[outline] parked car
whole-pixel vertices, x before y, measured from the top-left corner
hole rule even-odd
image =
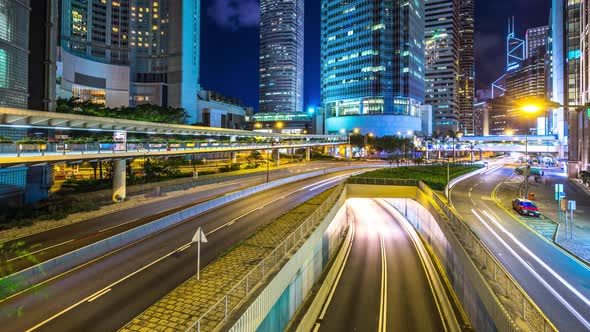
[[[527,199],[523,199],[517,198],[512,201],[512,205],[513,209],[517,211],[519,214],[524,215],[528,215],[536,217],[540,216],[540,212],[538,208],[535,204],[535,203]]]

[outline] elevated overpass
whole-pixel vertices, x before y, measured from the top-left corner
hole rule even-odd
[[[73,144],[61,142],[34,142],[30,144],[23,144],[8,142],[0,144],[0,168],[30,166],[42,166],[55,164],[88,162],[93,161],[113,161],[113,199],[120,200],[125,198],[125,184],[126,162],[137,158],[181,156],[220,152],[230,153],[233,161],[238,151],[266,150],[277,154],[280,149],[306,149],[306,159],[310,158],[310,148],[317,147],[336,147],[347,143],[349,137],[340,135],[301,135],[251,131],[139,121],[64,113],[48,112],[11,108],[0,108],[0,128],[20,128],[30,130],[49,130],[69,132],[83,132],[89,136],[112,136],[114,141],[102,143],[98,142]],[[141,141],[126,141],[127,134],[139,134],[143,136],[174,137],[183,137],[182,141],[171,143],[151,143],[147,140]],[[115,136],[123,137],[120,141]]]
[[[488,152],[516,152],[525,153],[525,142],[526,140],[524,135],[519,135],[507,136],[465,136],[458,139],[459,151],[469,150]],[[528,135],[528,153],[557,153],[558,151],[559,143],[554,135]],[[444,150],[452,150],[452,143],[448,142]]]

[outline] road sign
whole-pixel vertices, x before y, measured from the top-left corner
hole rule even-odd
[[[572,200],[570,200],[568,204],[568,207],[570,211],[575,211],[576,209],[576,201]]]
[[[200,280],[200,253],[201,243],[206,243],[208,242],[203,231],[202,227],[199,227],[197,231],[193,237],[191,242],[193,243],[197,243],[198,250],[197,251],[197,280]]]
[[[194,235],[191,242],[194,243],[206,243],[208,242],[202,229],[202,227],[199,227],[197,231]]]

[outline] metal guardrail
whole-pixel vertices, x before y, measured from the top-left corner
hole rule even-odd
[[[479,295],[487,293],[491,295],[481,299],[490,312],[491,317],[506,317],[506,319],[495,321],[499,331],[520,331],[512,315],[517,315],[520,320],[526,322],[532,331],[558,331],[555,327],[528,295],[485,245],[457,213],[454,209],[450,207],[429,187],[421,181],[415,180],[375,178],[349,178],[347,183],[352,184],[392,185],[397,186],[418,186],[425,194],[433,199],[436,204],[435,208],[439,208],[446,218],[450,228],[482,275],[486,277],[485,281],[489,292],[478,290]],[[489,280],[501,288],[502,293],[498,294],[497,287],[492,287],[488,281]]]
[[[351,177],[347,179],[347,183],[352,184],[378,185],[402,186],[419,186],[419,180],[407,179],[378,178]]]
[[[195,331],[199,332],[212,330],[228,318],[232,311],[239,307],[239,305],[253,293],[269,273],[286,257],[290,250],[296,247],[298,243],[307,238],[307,236],[322,220],[324,214],[328,212],[338,200],[344,187],[343,185],[339,185],[337,190],[333,193],[294,231],[275,247],[272,251],[247,273],[245,277],[239,281],[212,306],[195,322],[188,327],[184,332]]]
[[[334,145],[343,144],[343,142],[303,141],[290,141],[278,144],[270,145],[266,143],[255,144],[251,143],[182,143],[175,144],[157,143],[129,143],[125,144],[111,143],[87,143],[83,144],[55,143],[33,144],[0,143],[0,158],[5,157],[38,156],[53,155],[73,155],[96,154],[115,154],[135,152],[153,152],[176,151],[181,152],[191,150],[216,150],[253,148],[262,150],[265,149],[280,149],[284,148],[314,146]]]

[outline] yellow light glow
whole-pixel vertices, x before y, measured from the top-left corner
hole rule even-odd
[[[278,129],[282,129],[284,125],[282,122],[278,122],[277,121],[276,126]]]
[[[535,113],[541,110],[541,108],[539,106],[530,104],[532,105],[526,105],[522,107],[522,110],[528,113]]]
[[[506,128],[505,133],[507,136],[511,136],[514,135],[514,131],[511,129],[507,129]]]
[[[355,133],[353,134],[358,134],[359,133],[359,129],[358,128],[354,128],[353,132]]]

